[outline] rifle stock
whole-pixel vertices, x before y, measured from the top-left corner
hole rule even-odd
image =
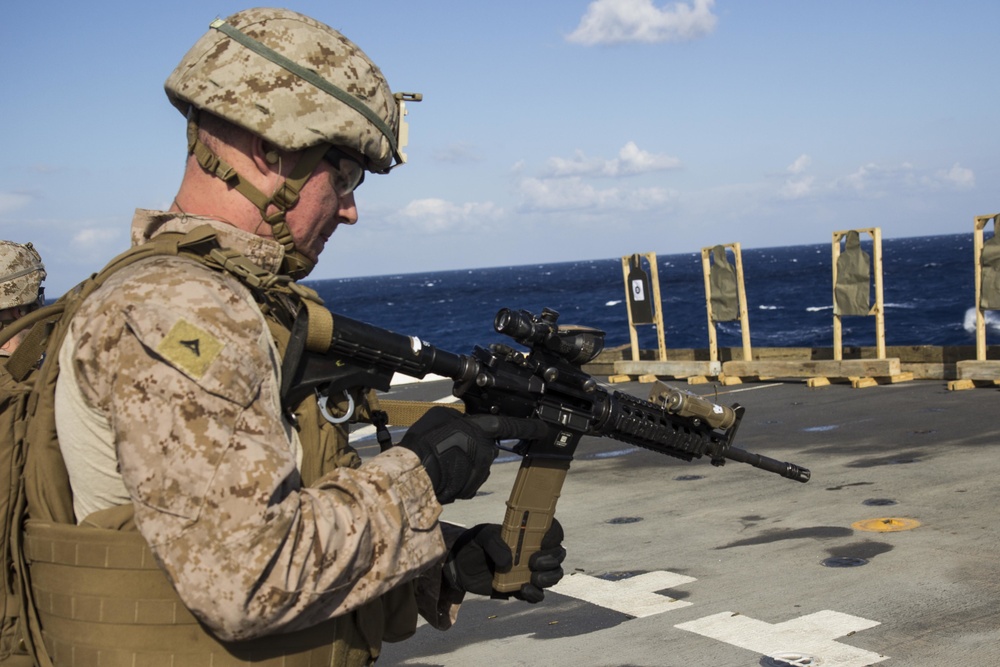
[[[688,461],[708,455],[713,465],[723,465],[727,459],[743,463],[804,483],[811,477],[808,469],[733,447],[733,440],[745,410],[741,405],[727,407],[658,382],[649,401],[605,388],[580,368],[603,350],[603,331],[581,327],[558,327],[556,312],[545,308],[540,316],[503,308],[497,315],[493,327],[531,350],[527,354],[504,344],[493,344],[488,349],[476,346],[470,356],[441,350],[421,341],[336,314],[329,346],[323,350],[306,350],[308,320],[304,311],[297,318],[283,364],[282,404],[293,405],[313,391],[325,397],[356,389],[388,390],[394,372],[420,378],[432,373],[454,380],[453,393],[463,400],[468,414],[494,414],[542,420],[549,426],[547,437],[534,441],[522,441],[513,448],[523,459],[508,501],[501,534],[513,553],[514,567],[508,572],[495,574],[494,587],[501,592],[514,592],[530,580],[529,557],[537,552],[554,516],[556,504],[577,446],[583,435],[608,437]]]

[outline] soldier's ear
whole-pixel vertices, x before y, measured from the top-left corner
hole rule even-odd
[[[265,175],[274,172],[280,173],[282,166],[282,156],[279,150],[271,146],[260,137],[254,136],[251,143],[252,158],[259,171]]]

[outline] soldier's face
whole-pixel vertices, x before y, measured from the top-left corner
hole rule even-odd
[[[339,176],[332,164],[323,159],[303,188],[298,203],[287,212],[286,219],[297,249],[314,263],[339,224],[353,224],[359,219],[353,192],[343,195],[337,195],[337,185]]]
[[[17,306],[0,310],[0,329],[13,322],[26,314],[25,309]],[[8,341],[2,346],[0,346],[0,350],[11,355],[23,338],[27,335],[28,331],[23,331]]]

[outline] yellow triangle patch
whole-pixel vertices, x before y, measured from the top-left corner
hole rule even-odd
[[[162,357],[189,375],[195,378],[201,378],[205,373],[210,365],[217,357],[224,346],[215,336],[181,318],[175,323],[166,336],[160,343],[156,350]]]

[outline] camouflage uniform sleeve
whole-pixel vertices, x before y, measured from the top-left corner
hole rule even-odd
[[[450,629],[457,620],[459,609],[466,593],[449,585],[440,566],[426,569],[418,578],[416,584],[416,601],[420,615],[434,628],[440,630]],[[442,533],[448,550],[452,547],[466,529],[458,525],[441,522]]]
[[[381,454],[356,469],[337,469],[307,488],[301,486],[293,446],[296,441],[279,405],[276,355],[265,324],[249,293],[231,277],[176,258],[156,258],[116,274],[72,321],[78,343],[74,361],[81,390],[91,405],[107,415],[113,428],[123,480],[135,505],[137,525],[186,605],[222,639],[240,639],[306,627],[355,608],[440,562],[445,547],[438,521],[441,509],[416,455],[400,448]]]

